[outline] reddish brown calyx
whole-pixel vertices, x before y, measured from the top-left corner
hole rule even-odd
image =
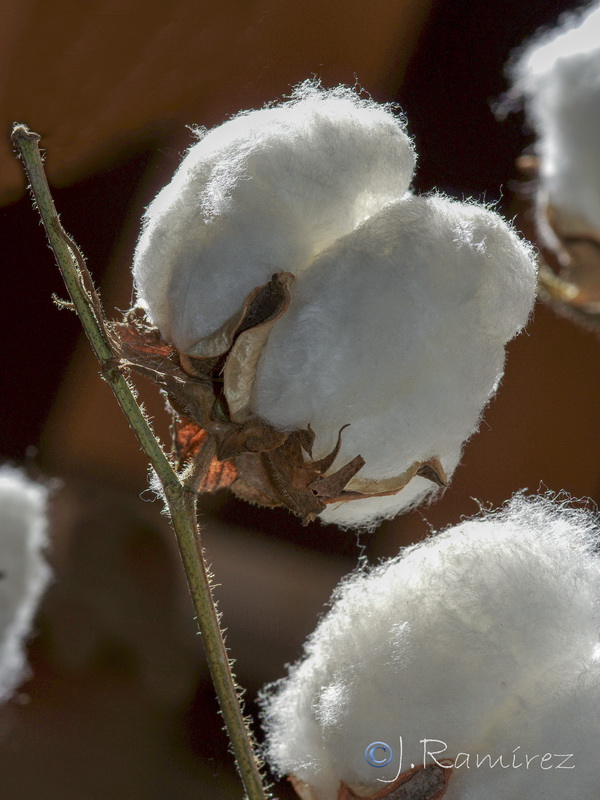
[[[441,463],[435,458],[413,464],[403,475],[381,481],[355,477],[365,464],[359,454],[332,472],[333,465],[339,453],[343,427],[333,450],[323,458],[313,459],[312,452],[315,436],[310,428],[291,431],[278,430],[254,414],[251,408],[251,395],[260,355],[273,326],[288,308],[293,275],[283,272],[273,275],[271,281],[250,293],[242,309],[211,336],[200,341],[188,353],[182,353],[163,341],[157,329],[148,323],[141,309],[130,310],[122,323],[111,325],[110,332],[121,364],[153,379],[165,391],[173,417],[173,447],[181,466],[190,461],[205,462],[209,446],[216,453],[199,485],[199,492],[211,492],[221,488],[230,488],[238,496],[254,504],[286,507],[308,524],[330,504],[396,493],[417,474],[445,486],[446,478]]]

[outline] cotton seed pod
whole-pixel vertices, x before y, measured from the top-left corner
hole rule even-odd
[[[289,102],[240,115],[202,136],[199,142],[191,148],[174,177],[147,209],[143,231],[134,256],[134,275],[138,299],[167,342],[192,355],[218,355],[228,348],[223,344],[228,327],[235,322],[249,293],[279,270],[297,274],[309,266],[317,254],[394,198],[404,195],[412,179],[416,159],[402,120],[386,107],[362,98],[346,86],[327,91],[308,81],[297,88]]]
[[[5,466],[0,468],[0,699],[6,699],[22,679],[25,666],[24,641],[30,632],[33,619],[40,599],[50,577],[50,571],[43,554],[47,541],[46,503],[47,489],[25,478],[18,470]]]
[[[162,336],[162,344],[136,315],[132,316],[119,331],[122,358],[161,382],[177,415],[176,449],[181,459],[198,458],[204,431],[216,447],[218,481],[209,481],[210,487],[230,486],[239,497],[266,505],[285,505],[307,522],[316,517],[348,527],[368,526],[407,508],[447,483],[460,458],[463,443],[476,429],[483,409],[502,376],[505,344],[524,326],[535,298],[535,268],[531,249],[494,212],[471,203],[456,203],[442,196],[414,197],[409,190],[415,157],[402,122],[384,108],[343,87],[328,91],[304,83],[286,104],[240,116],[207,134],[189,153],[174,178],[149,207],[133,268],[140,305]]]
[[[522,52],[510,70],[516,92],[523,97],[527,119],[536,132],[538,229],[542,243],[556,255],[559,277],[567,284],[561,288],[565,301],[597,312],[600,308],[600,154],[597,146],[600,135],[600,6],[596,4],[581,12],[564,17],[560,25],[539,35]],[[555,284],[554,293],[560,292],[560,284]]]
[[[356,797],[416,797],[428,800],[441,790],[445,800],[562,800],[566,797],[594,800],[600,791],[600,773],[597,767],[597,729],[600,707],[598,640],[600,629],[600,562],[596,521],[588,512],[566,508],[548,499],[516,497],[501,511],[472,519],[403,552],[401,556],[365,573],[359,573],[342,583],[334,596],[333,605],[307,643],[304,658],[290,669],[290,674],[263,694],[267,758],[278,774],[292,775],[300,796],[309,800],[345,800]],[[420,794],[401,794],[402,787],[424,763],[441,770],[448,766],[445,785]],[[577,769],[558,769],[558,757],[570,753]],[[532,758],[529,769],[512,765],[523,763],[525,754]],[[541,767],[541,756],[552,755]]]

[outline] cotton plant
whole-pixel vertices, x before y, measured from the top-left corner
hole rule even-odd
[[[345,527],[368,526],[414,505],[447,484],[460,459],[463,443],[476,431],[483,410],[502,377],[506,343],[524,327],[534,301],[535,271],[532,251],[495,212],[472,202],[460,203],[438,194],[417,197],[410,190],[416,158],[403,117],[345,87],[327,90],[305,82],[284,103],[241,114],[208,133],[201,131],[172,180],[148,207],[133,266],[138,303],[165,343],[172,347],[183,370],[166,386],[183,420],[187,444],[190,434],[189,418],[217,440],[217,457],[231,466],[226,481],[241,498],[268,505],[285,505],[308,522],[316,517]],[[218,390],[190,398],[180,388],[187,374],[194,382],[218,379]]]
[[[317,518],[346,527],[366,527],[406,509],[446,486],[458,463],[464,443],[476,431],[483,410],[502,378],[506,343],[524,327],[533,305],[536,279],[533,250],[490,208],[433,194],[420,197],[411,191],[416,156],[402,116],[344,86],[329,90],[305,82],[285,102],[241,114],[209,132],[201,131],[171,182],[148,207],[132,265],[137,303],[120,323],[108,320],[80,249],[61,227],[44,175],[37,135],[21,124],[12,129],[46,231],[71,298],[106,378],[149,460],[177,538],[200,632],[233,752],[249,800],[267,799],[214,604],[195,511],[198,493],[228,487],[249,502],[289,508],[306,523]],[[174,448],[168,453],[157,439],[129,381],[132,370],[150,376],[164,392],[173,416]],[[446,785],[446,774],[426,767],[411,777],[430,799]],[[299,769],[297,786],[307,776]]]
[[[0,700],[7,700],[26,673],[25,642],[31,631],[33,620],[40,600],[50,578],[50,572],[44,553],[47,543],[46,488],[26,478],[20,471],[4,465],[0,470]]]
[[[523,48],[509,69],[514,93],[522,98],[527,118],[537,137],[534,147],[537,179],[536,194],[536,212],[539,239],[548,261],[555,270],[558,280],[552,281],[550,274],[544,273],[547,291],[558,299],[591,314],[600,312],[600,152],[598,146],[600,135],[600,4],[596,3],[579,12],[565,15],[557,26],[544,31]]]
[[[290,776],[301,800],[351,800],[355,798],[407,798],[457,800],[556,800],[594,800],[600,795],[600,776],[597,757],[600,716],[600,564],[598,525],[592,514],[545,498],[518,495],[499,512],[486,513],[433,536],[375,568],[355,574],[340,584],[329,610],[307,642],[303,658],[291,668],[287,677],[263,693],[267,758],[277,773]]]

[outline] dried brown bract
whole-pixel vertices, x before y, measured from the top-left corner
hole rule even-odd
[[[351,787],[342,781],[338,791],[337,800],[439,800],[445,794],[452,771],[450,765],[431,764],[426,766],[418,766],[404,772],[392,782],[375,791],[366,788],[362,790],[358,787]],[[295,776],[290,776],[290,780],[300,800],[316,800],[316,796],[312,787],[303,781],[298,780]]]
[[[259,358],[272,326],[285,312],[289,303],[289,289],[294,279],[290,273],[279,272],[266,284],[253,290],[247,298],[242,311],[194,349],[194,355],[182,353],[163,341],[156,327],[150,325],[140,309],[132,309],[121,323],[111,324],[110,331],[122,364],[153,379],[164,391],[173,414],[173,445],[180,465],[206,457],[207,447],[214,447],[215,456],[211,460],[208,472],[199,486],[199,492],[211,492],[221,488],[230,488],[238,496],[252,503],[267,506],[284,506],[308,523],[330,504],[397,493],[417,474],[441,486],[446,486],[446,476],[438,458],[414,464],[401,476],[382,482],[354,478],[365,463],[360,454],[332,472],[332,466],[339,452],[343,428],[339,432],[337,444],[327,456],[315,460],[312,456],[314,433],[310,428],[290,431],[276,429],[250,411],[250,397]]]
[[[535,208],[530,200],[524,207],[525,227],[530,228],[529,235],[540,250],[541,260],[538,276],[538,293],[541,299],[550,305],[559,313],[592,330],[600,331],[600,235],[589,228],[578,227],[558,209],[550,204],[539,204]],[[537,186],[538,158],[531,156],[522,156],[517,161],[517,166],[530,180],[529,188]]]

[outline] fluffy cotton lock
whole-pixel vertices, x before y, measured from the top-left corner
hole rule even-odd
[[[536,151],[539,157],[539,203],[543,208],[550,204],[560,213],[561,227],[572,235],[585,233],[590,230],[600,231],[600,154],[598,148],[600,133],[600,5],[595,4],[578,15],[571,14],[564,18],[562,24],[540,35],[523,51],[511,70],[515,88],[524,98],[527,116],[538,136]]]
[[[25,478],[18,470],[5,466],[0,468],[0,699],[7,699],[22,678],[25,665],[24,642],[30,632],[33,619],[40,599],[50,577],[50,571],[43,554],[47,541],[46,501],[47,489]]]
[[[185,353],[213,355],[221,343],[213,341],[215,332],[240,310],[248,294],[280,270],[298,274],[312,263],[316,255],[394,198],[404,195],[413,177],[415,156],[402,119],[384,107],[344,87],[326,91],[309,82],[298,87],[288,102],[238,116],[207,133],[189,151],[170,184],[162,190],[146,211],[143,231],[134,256],[134,275],[138,299],[166,340]]]
[[[600,630],[600,562],[596,521],[587,512],[565,508],[549,499],[516,497],[500,512],[483,515],[436,535],[370,572],[356,574],[338,587],[332,606],[307,643],[303,659],[291,668],[288,678],[269,688],[263,697],[268,760],[276,771],[307,783],[317,800],[336,800],[341,781],[361,796],[374,795],[410,767],[445,760],[453,766],[444,800],[563,800],[567,797],[594,800],[600,791],[597,757],[600,704],[599,634]],[[369,763],[369,749],[375,742],[387,746],[370,754],[382,762],[389,753],[390,763],[382,768]],[[557,767],[565,754],[575,769]]]
[[[502,377],[505,344],[525,325],[535,297],[535,266],[531,250],[495,212],[472,203],[458,203],[441,196],[416,197],[409,191],[415,156],[403,122],[389,110],[343,87],[327,91],[310,82],[299,87],[287,103],[241,115],[206,134],[190,151],[172,181],[149,206],[135,256],[134,275],[139,301],[166,340],[188,356],[221,356],[231,345],[232,320],[238,320],[248,294],[280,270],[294,274],[288,309],[272,324],[253,372],[243,371],[244,422],[250,414],[280,431],[311,430],[316,434],[312,454],[318,460],[332,451],[343,428],[340,450],[329,474],[361,456],[366,463],[343,490],[362,498],[337,504],[337,492],[320,517],[346,527],[371,525],[420,501],[437,487],[428,477],[412,476],[422,464],[435,464],[440,483],[451,476],[458,463],[464,442],[476,431],[482,411]],[[231,411],[241,392],[228,384],[230,372],[225,366],[223,392]]]
[[[360,453],[366,464],[348,487],[366,491],[371,484],[392,482],[414,463],[438,456],[448,477],[458,464],[463,442],[476,430],[483,408],[495,390],[504,368],[504,344],[520,330],[530,314],[536,278],[530,251],[496,213],[474,204],[456,203],[442,196],[420,197],[408,194],[386,207],[326,250],[296,282],[289,309],[274,327],[258,365],[252,402],[253,411],[281,429],[312,427],[315,432],[315,454],[322,457],[334,447],[340,428],[348,424],[335,465],[339,466]],[[432,482],[418,476],[395,495],[332,505],[320,515],[324,520],[350,526],[394,514],[432,490]]]

